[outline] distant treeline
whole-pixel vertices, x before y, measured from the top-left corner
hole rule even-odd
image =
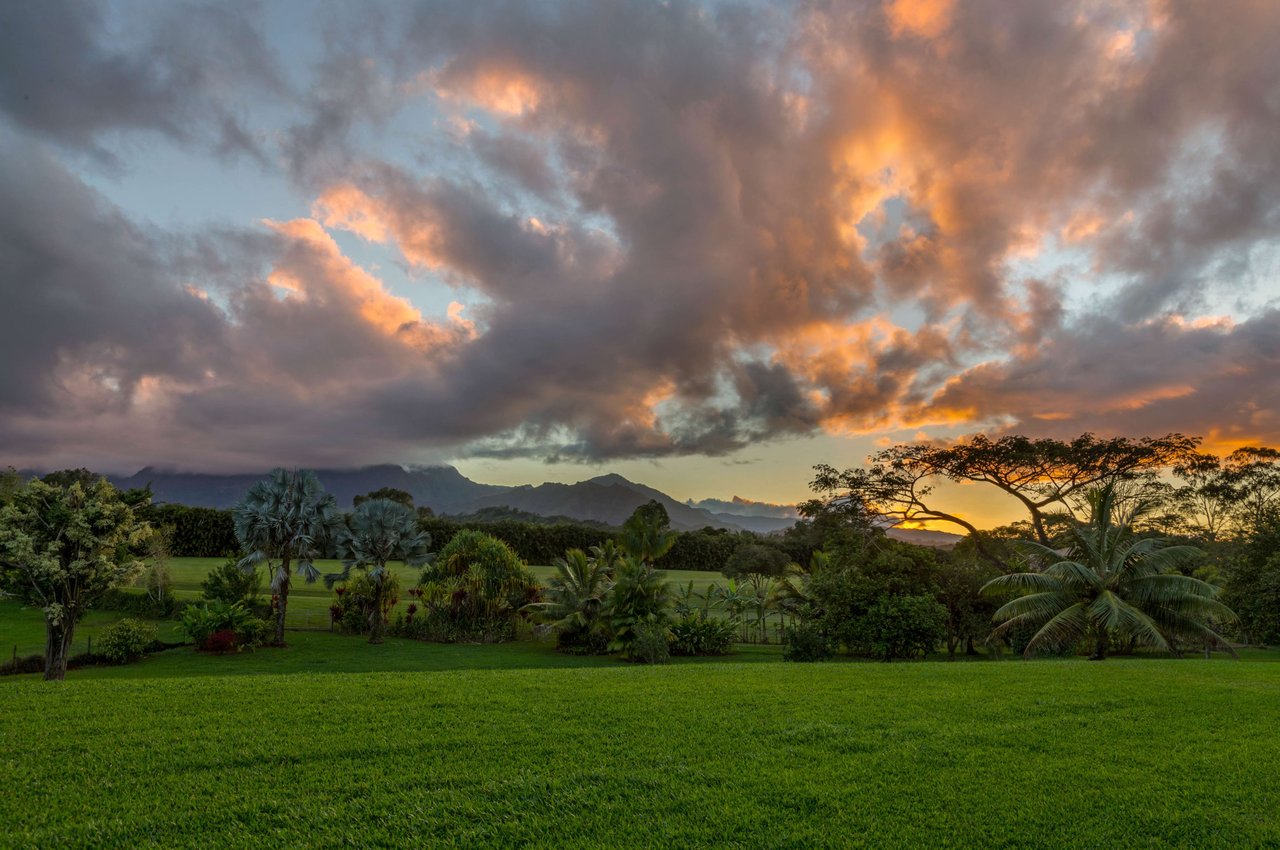
[[[491,518],[497,511],[487,515],[462,517],[436,516],[423,509],[420,513],[421,524],[432,536],[432,549],[438,552],[461,530],[481,530],[506,542],[528,564],[550,565],[569,548],[587,550],[608,540],[618,540],[621,530],[596,523],[578,523],[559,517],[555,523],[534,515],[527,518]],[[231,510],[164,504],[143,508],[144,516],[155,528],[169,528],[168,545],[170,555],[177,557],[229,557],[239,552]],[[747,532],[731,532],[723,529],[705,528],[697,531],[679,532],[673,549],[655,563],[658,569],[720,571],[735,550],[745,542],[757,542],[763,538]]]

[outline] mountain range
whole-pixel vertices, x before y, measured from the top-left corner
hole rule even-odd
[[[451,466],[404,467],[388,464],[349,469],[316,470],[323,484],[343,509],[350,509],[354,497],[388,486],[409,492],[418,507],[429,507],[437,514],[461,515],[499,507],[545,516],[559,516],[620,526],[637,507],[653,499],[666,508],[673,528],[686,531],[709,527],[768,534],[788,528],[799,519],[794,506],[756,502],[739,498],[681,502],[656,489],[629,480],[619,474],[605,474],[572,484],[553,483],[513,486],[487,484],[473,481]],[[230,508],[242,498],[246,490],[265,474],[230,474],[186,473],[147,467],[130,476],[108,476],[119,488],[151,487],[155,501],[216,508]],[[946,547],[960,539],[957,535],[925,530],[890,529],[890,536],[920,545]]]

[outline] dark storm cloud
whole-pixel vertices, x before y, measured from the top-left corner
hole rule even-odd
[[[283,83],[255,24],[256,6],[246,3],[153,5],[129,24],[127,42],[108,25],[102,4],[72,0],[17,0],[0,5],[0,109],[13,123],[64,147],[88,151],[107,161],[115,160],[102,136],[113,131],[150,131],[184,142],[196,142],[221,154],[245,153],[262,157],[257,140],[246,126],[236,102],[250,87],[260,95],[282,93]]]
[[[1231,439],[1278,439],[1274,311],[1232,324],[1203,318],[1225,285],[1246,305],[1271,292],[1280,200],[1279,6],[1269,4],[911,2],[716,5],[583,2],[429,4],[335,13],[320,57],[297,94],[273,85],[291,109],[270,134],[287,175],[316,202],[311,217],[251,229],[165,234],[132,224],[31,140],[0,166],[0,241],[6,311],[0,348],[0,437],[26,461],[50,460],[91,444],[118,463],[160,461],[192,466],[365,462],[433,448],[569,459],[728,453],[756,441],[817,432],[995,424],[1030,431],[1197,431]],[[249,11],[203,7],[216,32],[209,43],[159,23],[135,44],[105,38],[96,6],[6,6],[0,102],[15,135],[108,154],[105,136],[139,130],[208,150],[256,139],[241,118],[256,80],[277,78]],[[330,234],[342,230],[396,249],[410,272],[439,276],[470,306],[443,319],[425,317],[345,256]],[[450,127],[448,147],[382,162],[360,144],[405,114]],[[1026,265],[1066,255],[1071,262],[1056,271]]]

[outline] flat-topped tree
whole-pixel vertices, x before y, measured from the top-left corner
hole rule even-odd
[[[271,576],[271,588],[276,601],[275,646],[284,645],[284,628],[293,567],[310,584],[321,576],[312,561],[324,556],[333,543],[342,523],[334,497],[325,492],[315,473],[309,470],[291,470],[276,468],[267,478],[252,485],[245,497],[233,510],[236,535],[243,550],[249,553],[239,563],[247,572],[266,560]]]
[[[383,497],[360,502],[350,517],[347,528],[340,536],[339,548],[344,560],[344,571],[324,576],[326,587],[332,588],[335,582],[348,580],[353,567],[365,573],[373,584],[373,610],[370,616],[370,644],[383,643],[385,630],[384,599],[389,562],[399,560],[410,566],[422,566],[430,555],[431,535],[420,528],[414,509],[399,502]]]
[[[63,680],[76,622],[109,590],[129,583],[145,566],[135,554],[151,534],[148,524],[138,519],[118,491],[102,477],[87,486],[77,479],[63,487],[34,479],[17,490],[0,512],[0,590],[44,611],[46,622],[45,679]]]
[[[841,471],[826,465],[817,466],[811,488],[826,495],[855,501],[869,513],[896,523],[933,520],[953,523],[976,537],[978,529],[959,515],[939,509],[934,500],[933,489],[938,480],[990,484],[1018,500],[1026,509],[1035,539],[1045,546],[1051,541],[1046,516],[1055,511],[1070,512],[1081,505],[1081,497],[1087,490],[1113,481],[1138,479],[1177,466],[1194,456],[1200,439],[1175,433],[1157,437],[1103,439],[1087,433],[1069,441],[1012,435],[993,440],[981,435],[953,444],[918,443],[893,446],[874,455],[869,466]]]

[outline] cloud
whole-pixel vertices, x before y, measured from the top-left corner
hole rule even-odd
[[[755,442],[829,432],[855,434],[935,427],[1056,432],[1203,432],[1223,441],[1280,439],[1275,409],[1275,237],[1280,227],[1280,60],[1270,47],[1280,26],[1275,4],[913,2],[768,4],[563,2],[394,5],[331,14],[322,40],[283,74],[254,7],[191,7],[213,32],[207,44],[175,30],[176,12],[125,40],[94,7],[6,7],[0,105],[14,153],[0,167],[0,235],[7,311],[0,340],[0,438],[32,464],[92,449],[118,465],[161,461],[196,466],[408,460],[434,450],[583,460],[733,452]],[[304,200],[282,219],[168,232],[133,221],[73,173],[76,151],[111,157],[127,133],[148,133],[212,155],[241,144],[281,171]],[[391,253],[407,283],[392,292],[362,250]],[[421,308],[415,285],[449,287],[443,316]],[[285,102],[273,127],[262,105]]]
[[[127,131],[155,133],[178,141],[197,143],[219,154],[247,153],[261,159],[263,150],[237,110],[234,99],[250,86],[261,96],[282,95],[286,86],[259,31],[257,7],[248,3],[186,4],[158,7],[130,22],[128,40],[113,33],[100,5],[69,0],[6,3],[0,10],[0,112],[15,124],[65,148],[89,152],[106,163],[117,163],[105,136]]]

